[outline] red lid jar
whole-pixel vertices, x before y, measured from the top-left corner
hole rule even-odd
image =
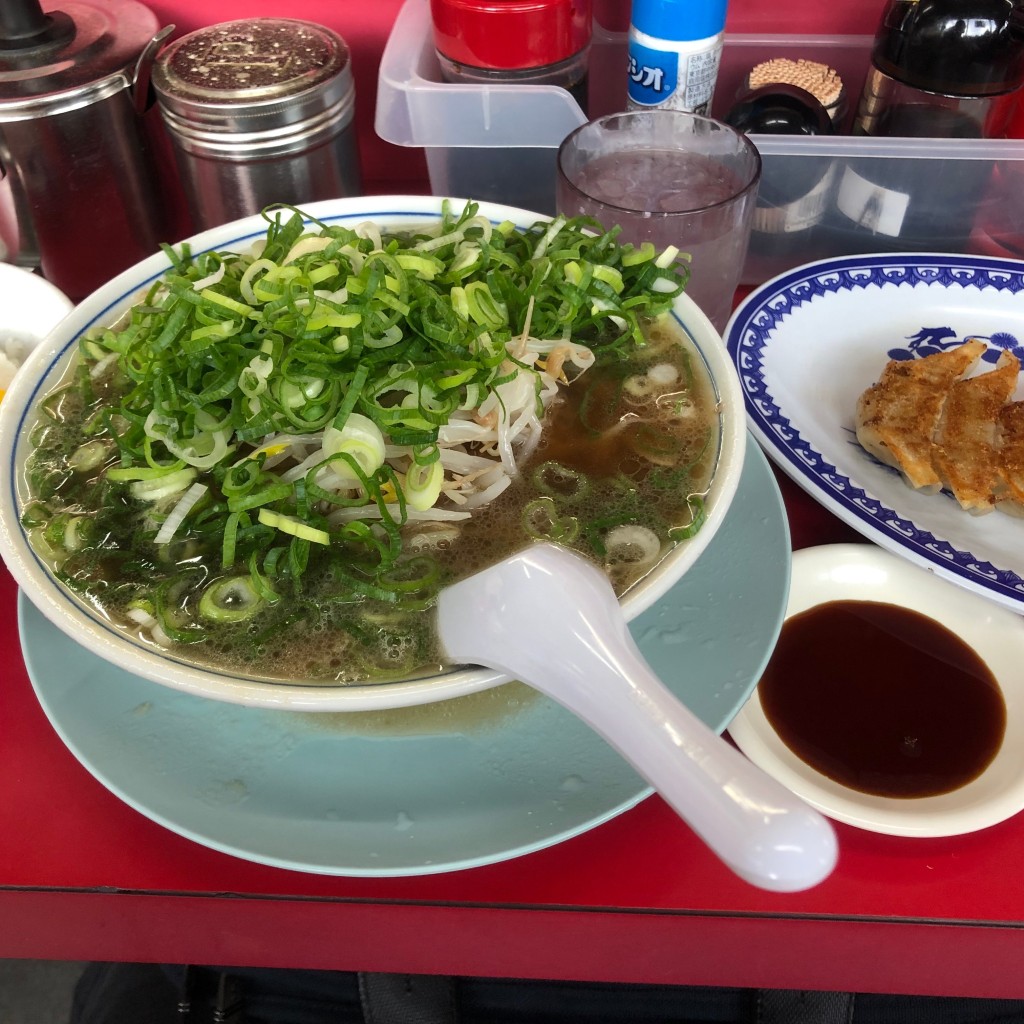
[[[450,81],[500,81],[558,85],[573,90],[585,77],[592,30],[592,0],[431,0],[434,41],[444,77]]]

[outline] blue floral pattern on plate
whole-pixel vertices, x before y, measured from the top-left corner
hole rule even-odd
[[[887,359],[919,358],[977,337],[987,341],[986,363],[994,363],[1005,348],[1024,358],[1024,264],[1007,259],[955,255],[886,254],[826,260],[800,267],[760,286],[739,305],[726,330],[726,342],[741,380],[749,426],[765,450],[782,469],[844,521],[884,547],[1013,607],[1024,611],[1024,532],[1016,565],[1001,564],[1003,559],[979,556],[961,538],[954,541],[924,517],[906,513],[898,494],[893,502],[878,498],[855,471],[839,469],[820,452],[825,440],[793,420],[813,422],[804,409],[788,406],[778,393],[781,369],[765,370],[774,347],[784,343],[789,351],[811,339],[792,337],[794,317],[811,305],[835,306],[835,317],[827,316],[837,331],[853,337],[857,329],[842,320],[854,295],[872,346],[883,338],[872,364],[875,376],[856,384],[856,394],[878,377]],[[865,475],[898,475],[860,450],[852,430],[853,403],[841,441],[857,449],[856,464],[871,465]],[[884,319],[890,313],[892,288],[900,288],[899,311],[911,317],[913,327],[894,324],[890,334]],[[1010,310],[1006,324],[992,330],[991,304]],[[1024,529],[998,513],[1001,529]],[[945,493],[927,500],[955,504]],[[977,324],[970,318],[977,308]]]

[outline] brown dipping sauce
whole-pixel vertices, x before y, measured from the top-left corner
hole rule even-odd
[[[786,745],[807,764],[844,786],[874,795],[905,798],[933,796],[956,790],[979,776],[999,751],[1006,725],[1006,705],[996,679],[977,653],[942,624],[911,610],[879,602],[839,600],[822,604],[789,618],[757,690],[765,716]]]

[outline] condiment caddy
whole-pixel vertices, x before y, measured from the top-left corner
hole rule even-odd
[[[752,286],[809,260],[842,254],[903,248],[975,253],[1009,254],[997,225],[1024,224],[1024,191],[1013,186],[1024,177],[1024,139],[870,137],[852,134],[851,127],[872,55],[872,35],[787,35],[726,33],[711,114],[723,120],[743,92],[751,69],[771,59],[810,60],[834,69],[846,89],[846,109],[836,117],[835,133],[810,135],[751,134],[763,159],[761,227],[752,240],[741,280]],[[589,109],[585,112],[568,91],[554,86],[448,84],[442,78],[431,36],[429,0],[405,0],[381,60],[375,130],[388,142],[425,149],[432,192],[449,195],[457,182],[461,193],[549,211],[554,183],[520,174],[517,194],[489,195],[485,179],[463,174],[474,151],[499,150],[510,167],[523,169],[531,159],[553,167],[555,151],[563,138],[589,118],[625,108],[627,34],[609,31],[595,20],[590,50]],[[861,179],[883,171],[904,180],[903,194],[920,196],[938,180],[961,183],[981,171],[966,216],[936,217],[930,234],[916,238],[900,231],[888,234],[844,224],[835,212],[835,190],[850,165]]]

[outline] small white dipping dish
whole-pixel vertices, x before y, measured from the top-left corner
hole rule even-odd
[[[996,603],[950,583],[874,545],[854,543],[802,549],[794,554],[787,618],[830,601],[868,601],[900,606],[931,618],[960,637],[985,662],[1001,688],[1006,707],[1006,725],[1002,745],[982,774],[958,789],[940,795],[915,798],[882,797],[851,789],[814,770],[784,743],[766,717],[756,689],[729,727],[730,736],[751,760],[809,804],[833,819],[870,831],[910,837],[952,836],[980,830],[1002,821],[1024,809],[1024,651],[1024,619]]]
[[[0,398],[10,386],[16,373],[28,355],[73,308],[73,304],[56,286],[28,269],[0,262]]]

